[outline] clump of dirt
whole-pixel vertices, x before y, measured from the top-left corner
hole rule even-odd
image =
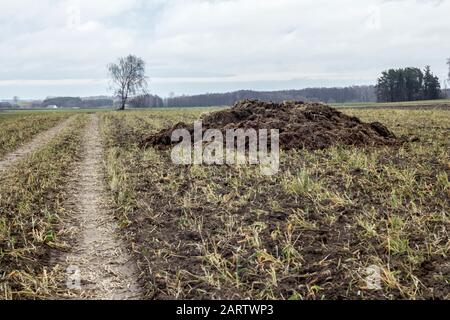
[[[349,116],[335,109],[321,103],[309,103],[288,101],[281,103],[264,102],[257,100],[244,100],[236,103],[231,109],[211,113],[202,117],[203,132],[209,129],[218,129],[224,133],[229,129],[269,129],[278,129],[280,136],[280,148],[285,150],[296,149],[302,149],[313,150],[324,149],[337,144],[360,146],[394,145],[398,140],[394,134],[380,122],[364,123],[357,118]],[[171,141],[172,132],[176,129],[186,129],[191,133],[192,141],[194,137],[194,124],[178,123],[174,126],[163,130],[158,133],[146,137],[142,143],[143,146],[151,146],[159,148],[164,148],[177,143]]]

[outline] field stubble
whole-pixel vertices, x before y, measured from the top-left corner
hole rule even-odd
[[[101,113],[100,129],[105,147],[104,166],[115,215],[142,272],[141,284],[145,289],[147,298],[302,299],[344,298],[357,299],[434,298],[449,299],[450,266],[448,257],[450,197],[450,110],[411,110],[345,109],[346,113],[367,122],[376,121],[383,123],[397,135],[412,137],[403,145],[380,147],[335,146],[319,151],[293,150],[282,152],[280,172],[273,176],[263,176],[257,166],[176,166],[171,163],[170,151],[139,147],[145,137],[180,121],[191,122],[213,109],[168,110]],[[65,206],[73,164],[81,160],[87,115],[75,115],[73,122],[48,144],[17,163],[1,176],[0,199],[0,296],[6,299],[54,298],[63,295],[64,271],[49,258],[53,252],[69,251],[73,244],[67,241],[73,231],[62,222],[70,220]],[[47,128],[54,126],[65,114],[47,113],[20,116],[8,115],[0,117],[3,132],[12,136],[3,139],[0,157]],[[380,289],[368,288],[367,270],[374,267],[379,271]]]
[[[64,187],[68,180],[71,164],[79,157],[81,137],[86,123],[86,115],[78,115],[57,137],[44,146],[1,174],[0,201],[0,299],[41,299],[54,297],[58,288],[58,270],[53,267],[50,262],[50,254],[52,250],[63,250],[67,245],[59,236],[66,231],[59,229],[60,223],[66,213],[62,204],[67,196]]]
[[[65,118],[67,118],[67,114],[59,113],[47,113],[43,114],[0,114],[0,160],[8,153],[31,140],[36,134],[44,131],[54,126]]]
[[[351,110],[345,112],[359,117],[364,121],[378,121],[385,124],[397,135],[416,136],[412,141],[396,147],[358,148],[338,145],[321,151],[292,150],[281,154],[280,173],[273,176],[262,176],[256,166],[176,166],[171,163],[169,151],[139,148],[139,143],[145,136],[182,120],[188,122],[199,118],[200,110],[109,113],[102,114],[103,123],[102,132],[106,146],[105,159],[109,188],[114,198],[116,215],[145,275],[142,280],[148,298],[302,299],[347,298],[354,299],[449,298],[450,267],[448,257],[449,243],[450,151],[450,112],[445,110]],[[367,288],[367,267],[376,266],[380,272],[381,290]]]

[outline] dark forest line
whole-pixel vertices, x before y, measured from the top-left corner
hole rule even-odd
[[[269,91],[261,91],[243,90],[225,93],[211,93],[189,96],[182,96],[164,99],[164,105],[171,107],[192,107],[196,106],[200,107],[209,106],[229,106],[240,100],[247,99],[257,99],[265,101],[281,102],[286,100],[307,101],[319,101],[327,103],[362,102],[376,102],[376,91],[374,86],[351,86],[353,87],[333,88],[310,88],[295,90]]]
[[[353,87],[333,88],[311,88],[296,90],[270,91],[258,91],[246,90],[224,93],[211,93],[189,96],[181,96],[164,99],[157,95],[148,94],[140,95],[129,100],[128,107],[135,108],[189,107],[230,106],[241,99],[257,99],[265,101],[281,102],[286,100],[305,101],[323,102],[328,104],[335,103],[358,103],[377,102],[377,86],[351,86]],[[93,98],[67,97],[56,97],[54,98],[48,98],[42,101],[35,101],[26,107],[27,109],[50,108],[54,106],[61,108],[96,108],[117,106],[117,102],[111,97]],[[0,109],[19,109],[18,105],[10,102],[0,102]],[[445,98],[450,96],[450,90],[443,89],[441,97]],[[383,99],[378,98],[378,102]]]

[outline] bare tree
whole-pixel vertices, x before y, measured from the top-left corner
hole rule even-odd
[[[140,58],[132,55],[118,59],[118,64],[114,63],[108,65],[108,69],[111,77],[111,86],[114,91],[116,96],[120,99],[121,103],[119,110],[124,110],[128,99],[133,96],[139,93],[145,93],[147,83],[145,73],[145,62]]]
[[[13,98],[13,102],[15,106],[18,106],[19,101],[19,97],[15,96]]]
[[[444,97],[450,97],[449,94],[448,87],[450,84],[450,57],[449,59],[448,57],[447,62],[449,68],[448,72],[448,76],[446,80],[444,80]]]
[[[450,84],[450,58],[448,58],[447,61],[448,67],[449,65],[448,78],[447,80]]]

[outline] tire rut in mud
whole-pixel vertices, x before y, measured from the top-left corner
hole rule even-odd
[[[70,201],[67,205],[70,215],[70,221],[66,221],[65,229],[71,230],[72,248],[70,252],[58,259],[64,270],[69,270],[79,275],[80,287],[71,288],[64,294],[64,298],[112,300],[140,299],[142,290],[138,284],[138,275],[137,268],[119,234],[119,228],[112,214],[109,215],[102,166],[102,160],[103,148],[99,133],[99,120],[97,115],[93,114],[84,137],[84,153],[81,162],[77,165],[73,179],[69,187]],[[76,281],[71,274],[71,279]]]
[[[61,122],[52,128],[48,130],[38,134],[29,142],[24,145],[18,149],[6,155],[0,162],[0,174],[8,170],[12,166],[16,163],[25,158],[30,154],[39,149],[43,147],[47,144],[67,127],[74,120],[73,116]]]

